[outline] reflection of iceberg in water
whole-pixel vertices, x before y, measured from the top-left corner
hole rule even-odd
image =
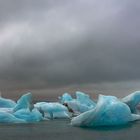
[[[120,125],[128,123],[128,122],[140,119],[140,117],[139,115],[131,114],[131,112],[129,108],[126,104],[121,102],[120,100],[113,96],[105,96],[101,95],[100,94],[99,99],[95,108],[80,115],[72,119],[71,124],[75,126],[85,126],[90,127],[99,126],[116,125]]]

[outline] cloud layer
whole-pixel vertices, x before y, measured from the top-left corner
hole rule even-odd
[[[140,2],[136,1],[126,0],[70,0],[72,1],[64,0],[56,1],[58,0],[26,0],[22,1],[16,0],[7,0],[3,1],[1,0],[0,3],[0,75],[0,88],[29,88],[56,87],[73,85],[76,84],[88,84],[106,82],[116,82],[136,80],[140,80],[140,67],[139,63],[140,57],[140,31],[139,33],[140,20],[139,16],[140,10]]]

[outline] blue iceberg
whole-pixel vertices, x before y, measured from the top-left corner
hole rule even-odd
[[[34,106],[39,110],[42,112],[44,112],[44,116],[47,118],[51,119],[60,118],[69,118],[69,116],[68,109],[63,105],[59,103],[55,102],[50,103],[44,102],[39,102],[41,103],[36,103]]]
[[[122,97],[122,102],[123,102],[128,105],[132,113],[139,114],[140,114],[140,91],[135,91],[137,92],[134,92],[127,96],[123,98]]]
[[[43,120],[43,117],[41,113],[37,109],[33,107],[32,100],[32,95],[31,93],[27,93],[22,96],[21,97],[17,102],[17,105],[16,103],[11,106],[4,106],[5,108],[0,107],[0,122],[3,123],[22,123],[33,122],[37,122]],[[11,100],[10,103],[12,102]]]
[[[74,126],[84,126],[89,127],[104,126],[121,125],[126,124],[131,121],[139,120],[140,119],[140,115],[132,114],[131,113],[130,109],[126,104],[122,102],[117,98],[113,96],[108,96],[100,95],[96,106],[95,108],[80,115],[76,117],[75,117],[71,120],[71,124]]]

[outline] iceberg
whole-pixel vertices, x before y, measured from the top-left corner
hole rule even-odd
[[[48,103],[46,102],[47,103],[43,102],[39,102],[41,103],[36,103],[34,106],[39,110],[43,112],[44,112],[44,116],[47,118],[51,119],[60,118],[69,118],[69,116],[68,109],[63,105],[59,103],[55,102]]]
[[[37,122],[43,120],[43,116],[42,115],[36,107],[35,109],[32,103],[32,94],[30,93],[28,93],[21,96],[21,97],[17,102],[17,104],[13,110],[14,113],[13,114],[16,118],[24,120],[27,122]]]
[[[74,126],[80,126],[91,127],[102,126],[106,126],[121,125],[126,124],[131,121],[139,120],[140,119],[140,115],[132,114],[131,113],[130,109],[125,103],[121,102],[118,98],[113,96],[109,96],[99,95],[99,98],[96,107],[93,109],[83,113],[76,117],[75,117],[71,120],[71,124]]]
[[[32,98],[32,94],[31,93],[27,93],[27,94],[22,95],[19,100],[18,100],[16,105],[13,110],[15,112],[21,109],[25,109],[29,108],[31,111],[33,109]]]
[[[139,114],[140,114],[140,91],[135,91],[137,92],[134,92],[127,96],[121,99],[121,101],[128,105],[132,113]]]

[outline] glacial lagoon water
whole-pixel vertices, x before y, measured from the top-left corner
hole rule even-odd
[[[74,127],[70,125],[70,120],[63,120],[59,119],[61,120],[41,121],[43,122],[24,124],[0,124],[0,140],[135,140],[140,138],[140,121],[135,122],[122,126],[105,127],[89,128]]]

